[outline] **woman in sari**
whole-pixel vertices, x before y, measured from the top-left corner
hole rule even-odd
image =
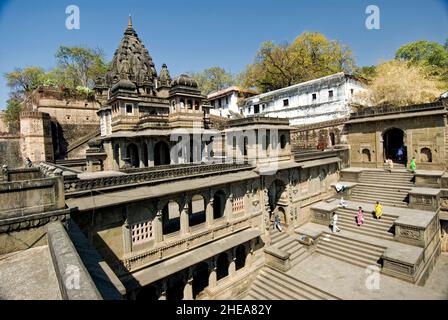
[[[375,207],[375,215],[377,219],[381,219],[382,213],[382,208],[381,204],[377,201]]]
[[[362,207],[359,207],[357,214],[357,225],[359,226],[363,224],[364,222],[364,217]]]

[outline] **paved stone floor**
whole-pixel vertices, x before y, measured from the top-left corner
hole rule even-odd
[[[311,285],[315,286],[324,290],[343,299],[354,300],[362,299],[365,300],[390,300],[417,299],[421,300],[430,299],[448,299],[448,254],[444,253],[440,257],[431,275],[426,284],[422,287],[411,284],[383,274],[380,275],[379,289],[375,290],[371,290],[367,289],[366,282],[368,275],[365,269],[316,253],[307,258],[286,273]]]
[[[61,298],[58,283],[51,259],[50,253],[47,246],[41,246],[5,255],[0,257],[0,300],[60,300]]]

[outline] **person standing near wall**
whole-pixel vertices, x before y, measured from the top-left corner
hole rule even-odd
[[[416,162],[415,157],[413,157],[410,163],[410,166],[409,167],[412,173],[415,173],[416,167]]]
[[[337,226],[338,216],[336,212],[333,212],[332,221],[331,219],[332,228],[332,232],[335,233],[335,232],[339,232],[342,230]]]

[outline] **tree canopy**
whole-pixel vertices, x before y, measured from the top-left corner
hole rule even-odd
[[[427,68],[419,64],[413,64],[405,61],[397,60],[391,60],[380,64],[376,66],[375,74],[371,79],[367,92],[360,94],[360,98],[365,99],[369,105],[378,106],[391,105],[398,106],[402,106],[432,102],[443,92],[443,85],[440,80],[430,74]]]
[[[262,92],[266,92],[339,72],[352,73],[355,63],[352,53],[348,46],[340,44],[337,40],[328,40],[323,34],[315,32],[304,32],[294,40],[291,44],[285,43],[277,45],[269,41],[262,44],[256,56],[253,64],[248,65],[242,76],[243,85],[247,87],[255,87]]]
[[[220,67],[212,67],[204,70],[200,72],[194,73],[190,73],[191,77],[197,81],[200,89],[201,89],[202,94],[206,95],[212,92],[224,89],[235,84],[235,80],[233,75],[224,69]]]
[[[408,61],[415,64],[420,64],[428,68],[429,71],[432,75],[440,77],[441,80],[448,83],[448,38],[445,46],[436,42],[426,41],[423,40],[409,43],[402,46],[397,50],[395,58],[399,60]]]

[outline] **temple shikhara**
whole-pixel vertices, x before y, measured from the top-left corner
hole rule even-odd
[[[168,61],[153,61],[130,18],[106,75],[96,80],[93,95],[88,97],[68,96],[55,87],[41,86],[31,94],[21,115],[20,134],[8,133],[0,119],[0,160],[3,166],[0,178],[0,295],[1,299],[186,300],[232,299],[255,300],[297,299],[302,300],[388,299],[447,299],[448,201],[448,100],[444,96],[430,103],[401,107],[361,107],[355,93],[367,90],[363,79],[342,72],[264,94],[234,86],[205,97],[196,81],[186,74],[170,75]],[[382,281],[378,286],[365,278],[375,273]],[[33,162],[33,166],[23,167],[26,156]],[[358,220],[359,209],[364,213],[362,224]],[[380,220],[376,203],[382,207]],[[417,168],[408,167],[412,158]]]

